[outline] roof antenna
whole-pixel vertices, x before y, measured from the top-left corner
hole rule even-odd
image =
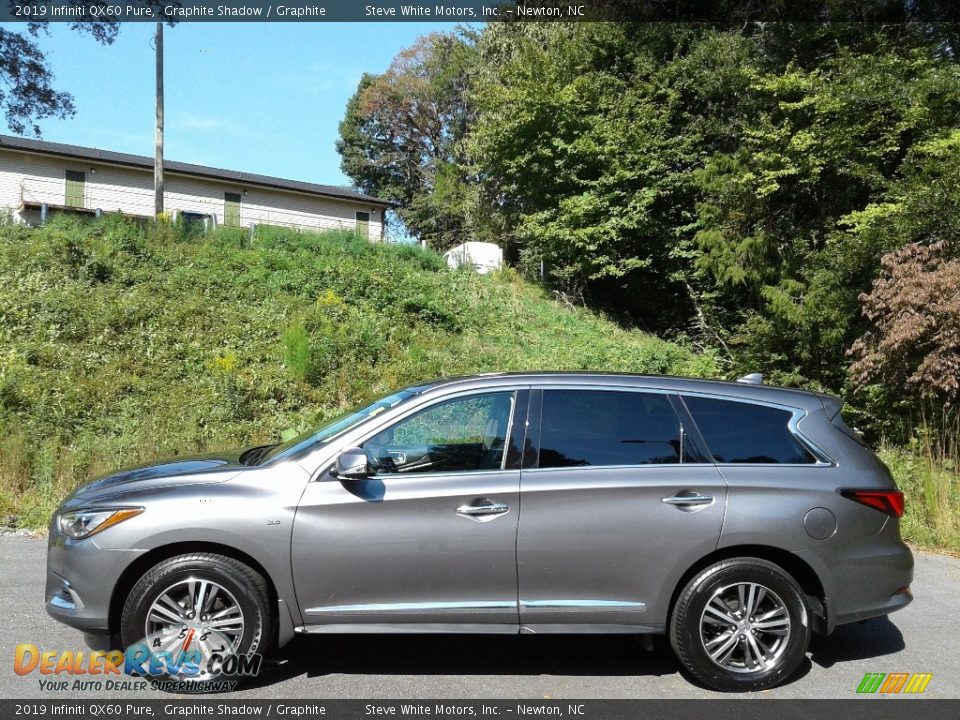
[[[737,379],[737,382],[745,384],[752,384],[759,385],[763,384],[763,374],[758,372],[747,374]]]

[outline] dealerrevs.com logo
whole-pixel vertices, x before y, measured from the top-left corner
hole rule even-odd
[[[901,672],[897,673],[866,673],[855,691],[859,694],[918,694],[923,693],[932,679],[932,673],[910,673]]]
[[[174,646],[148,638],[130,646],[125,650],[96,651],[86,650],[42,650],[33,643],[18,644],[15,649],[14,672],[21,676],[38,673],[40,690],[53,692],[70,690],[75,691],[144,690],[148,687],[171,692],[219,692],[234,690],[240,677],[255,677],[260,673],[262,656],[256,653],[240,654],[233,652],[227,645],[214,642],[215,638],[205,637],[203,644],[188,635]]]

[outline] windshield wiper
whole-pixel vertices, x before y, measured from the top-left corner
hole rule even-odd
[[[245,451],[239,456],[239,463],[249,466],[255,466],[262,460],[264,455],[270,450],[278,445],[280,443],[274,443],[265,445],[253,447]]]

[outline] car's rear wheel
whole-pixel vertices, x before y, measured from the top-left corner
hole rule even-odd
[[[266,653],[273,631],[271,605],[268,587],[264,577],[242,562],[222,555],[210,553],[191,553],[170,558],[159,563],[149,570],[131,590],[123,607],[121,619],[121,638],[126,648],[136,647],[154,668],[162,668],[161,677],[192,683],[227,679],[236,675],[240,659]],[[138,667],[150,667],[139,662]]]
[[[720,691],[749,691],[770,688],[789,678],[803,661],[811,636],[807,606],[802,590],[789,574],[773,563],[755,558],[733,558],[716,563],[697,573],[682,590],[676,602],[670,624],[670,640],[675,653],[686,670],[704,685]]]

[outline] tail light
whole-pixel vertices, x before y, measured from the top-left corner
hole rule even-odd
[[[904,512],[904,494],[898,490],[842,490],[841,495],[856,502],[898,518],[902,517]]]

